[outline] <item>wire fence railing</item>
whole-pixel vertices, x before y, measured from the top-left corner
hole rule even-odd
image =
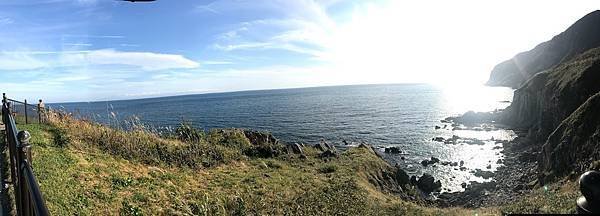
[[[16,116],[22,116],[25,123],[29,123],[30,118],[28,117],[37,115],[38,124],[42,122],[45,109],[36,109],[35,112],[31,112],[30,107],[26,102],[21,103],[21,107],[15,100],[8,99],[3,94],[2,113],[2,121],[4,124],[5,146],[8,150],[8,164],[4,160],[1,165],[10,167],[10,180],[2,179],[2,185],[12,185],[14,194],[14,207],[16,215],[21,216],[44,215],[49,215],[49,213],[41,192],[39,185],[33,172],[30,141],[31,135],[26,131],[19,131],[16,126]],[[2,196],[8,196],[6,188],[2,186]],[[7,204],[3,203],[3,209],[2,213],[6,213]],[[21,112],[15,111],[21,108]],[[36,118],[31,118],[32,121]]]

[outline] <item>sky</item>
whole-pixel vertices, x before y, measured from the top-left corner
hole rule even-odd
[[[160,0],[150,3],[135,3],[113,0],[0,0],[0,90],[11,98],[35,101],[39,98],[52,102],[113,100],[214,92],[338,85],[392,83],[431,83],[449,86],[460,86],[484,83],[494,65],[551,38],[588,13],[600,8],[600,0],[560,1],[547,0],[459,1],[347,0]]]

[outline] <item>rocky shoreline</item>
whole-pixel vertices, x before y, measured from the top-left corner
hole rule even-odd
[[[503,166],[499,167],[495,172],[491,173],[491,177],[492,181],[483,183],[471,182],[466,187],[465,192],[443,193],[438,196],[434,203],[442,207],[453,207],[457,206],[473,208],[496,205],[501,205],[509,203],[519,198],[523,194],[527,193],[537,185],[537,163],[536,158],[539,150],[534,147],[526,137],[526,131],[520,130],[515,130],[518,137],[511,141],[503,143],[504,152]]]
[[[443,185],[435,184],[421,185],[416,180],[416,176],[411,176],[411,184],[422,191],[429,203],[442,207],[460,207],[473,208],[503,205],[512,202],[528,193],[538,185],[537,174],[538,167],[537,160],[540,148],[527,138],[528,129],[510,128],[496,123],[491,119],[495,119],[498,112],[492,112],[480,113],[468,112],[458,117],[450,117],[440,121],[444,123],[451,124],[452,130],[491,130],[500,128],[514,131],[517,137],[512,140],[497,140],[496,143],[502,143],[502,153],[504,158],[495,162],[502,165],[495,172],[477,169],[471,170],[473,175],[492,180],[488,182],[465,182],[461,184],[465,190],[461,192],[449,192],[435,193],[432,197],[430,192],[435,192],[444,187]],[[442,142],[446,144],[456,144],[460,141],[469,144],[484,144],[484,140],[459,137],[455,135],[451,138],[433,137],[433,141]],[[444,166],[455,166],[459,169],[464,170],[471,169],[463,165],[462,161],[458,162],[441,161],[434,157],[421,161],[423,167],[438,164]],[[397,154],[402,152],[398,147],[389,147],[384,149],[384,154]],[[427,173],[426,177],[432,184],[435,180]]]

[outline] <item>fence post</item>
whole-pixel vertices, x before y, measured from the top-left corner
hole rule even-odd
[[[578,214],[596,214],[600,213],[600,199],[600,172],[596,171],[588,171],[580,176],[579,181],[580,191],[583,196],[579,197],[576,202],[576,208]]]
[[[17,167],[19,174],[20,172],[18,184],[20,184],[20,191],[21,195],[20,196],[22,200],[21,207],[22,205],[22,215],[27,215],[25,216],[33,215],[31,211],[33,208],[29,191],[31,189],[25,185],[27,180],[25,179],[26,177],[23,172],[24,166],[31,166],[31,160],[30,145],[29,141],[31,137],[30,133],[27,131],[20,131],[17,135],[18,140],[20,145],[17,146],[17,151],[19,155],[19,161],[17,161]]]
[[[25,120],[25,124],[28,124],[28,120],[27,109],[27,101],[25,98],[24,103],[24,110]]]
[[[38,122],[41,124],[43,120],[42,121],[42,117],[46,117],[46,113],[45,106],[43,103],[42,99],[39,99],[37,107],[38,107]]]

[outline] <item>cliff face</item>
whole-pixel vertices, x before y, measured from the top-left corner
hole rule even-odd
[[[578,56],[573,59],[558,66],[553,69],[539,73],[524,83],[522,87],[515,91],[514,95],[513,102],[506,110],[501,117],[501,121],[517,127],[529,128],[531,138],[538,141],[544,141],[551,132],[567,117],[592,95],[600,91],[600,48],[596,48]]]
[[[567,175],[571,171],[578,173],[582,173],[589,167],[591,163],[600,159],[600,92],[591,97],[557,127],[555,131],[549,136],[542,148],[542,153],[539,160],[540,179],[545,183],[555,177]]]
[[[573,171],[578,173],[588,166],[592,160],[598,160],[598,147],[600,123],[600,84],[600,48],[594,48],[580,55],[549,70],[536,74],[515,91],[512,104],[500,115],[500,120],[509,125],[529,129],[529,136],[535,145],[542,144],[541,151],[538,162],[540,173],[540,180],[546,181],[558,176],[563,176]]]
[[[514,88],[518,88],[527,80],[537,73],[545,70],[550,69],[559,64],[567,61],[589,49],[600,46],[600,11],[595,11],[588,14],[576,22],[565,31],[546,42],[540,44],[531,50],[517,54],[516,56],[495,66],[490,75],[487,85],[494,86],[505,86]]]

